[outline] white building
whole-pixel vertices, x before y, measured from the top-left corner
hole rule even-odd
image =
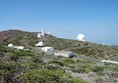
[[[62,52],[57,52],[53,54],[56,56],[61,56],[68,57],[72,57],[73,55],[73,53],[69,51],[60,51]]]
[[[45,36],[44,30],[42,28],[41,33],[40,32],[37,36],[37,38],[41,38]]]
[[[44,46],[45,44],[42,42],[37,43],[35,46],[40,47]]]
[[[78,34],[77,39],[78,41],[82,41],[85,42],[85,35],[83,34]]]
[[[103,45],[106,46],[104,45],[109,46],[113,46],[111,44],[103,43],[101,44]]]
[[[54,50],[54,48],[52,47],[44,47],[43,46],[42,51],[47,52],[53,52]]]
[[[14,46],[14,48],[16,48],[18,50],[23,50],[24,48],[24,46]]]
[[[9,48],[13,48],[15,46],[11,43],[9,44],[8,45]]]
[[[37,36],[37,38],[42,38],[42,34],[40,32]]]
[[[41,32],[42,36],[45,36],[44,30],[42,28]]]
[[[118,62],[116,61],[105,60],[101,60],[101,62],[106,63],[118,64]]]

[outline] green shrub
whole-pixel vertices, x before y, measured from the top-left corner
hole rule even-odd
[[[31,61],[26,61],[28,62],[24,62],[20,64],[24,71],[26,70],[26,71],[30,69],[42,69],[42,64],[35,63]]]
[[[45,65],[44,68],[48,70],[61,70],[60,66],[49,65]]]
[[[10,60],[11,60],[15,61],[16,63],[19,58],[18,55],[10,54],[10,58],[9,56]]]
[[[15,54],[13,55],[22,56],[35,56],[35,53],[29,50],[13,50],[10,52]]]
[[[0,52],[7,52],[7,49],[5,47],[1,46],[0,47]]]
[[[89,73],[91,71],[89,69],[81,67],[77,67],[79,68],[72,68],[72,71],[78,73]]]
[[[27,83],[25,82],[30,83],[88,83],[78,78],[74,78],[64,73],[63,72],[63,71],[58,70],[54,71],[46,70],[31,70],[23,74],[20,78],[20,79],[22,83]]]
[[[75,66],[71,68],[73,72],[82,73],[89,73],[91,70],[91,65],[86,63],[87,64],[78,64]]]
[[[109,67],[103,66],[95,66],[91,68],[91,71],[95,72],[100,75],[103,75],[104,68],[105,69]]]
[[[64,60],[65,63],[70,64],[74,64],[75,62],[71,59],[68,58]]]
[[[57,64],[61,66],[65,66],[63,65],[65,64],[59,61],[54,60],[49,62],[50,63]]]
[[[0,81],[3,77],[5,72],[5,70],[1,70],[0,68]]]
[[[34,56],[30,59],[35,63],[39,63],[43,64],[43,60],[39,57],[41,56]]]
[[[87,63],[91,61],[82,60],[78,59],[77,62],[80,63]]]

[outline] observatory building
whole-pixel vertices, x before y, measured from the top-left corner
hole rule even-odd
[[[70,58],[73,57],[73,53],[69,51],[61,51],[59,52],[55,52],[54,55],[57,56],[62,56]]]
[[[37,36],[37,38],[42,38],[42,34],[40,32]]]
[[[9,44],[8,45],[9,48],[13,48],[15,46],[11,43]]]
[[[34,45],[37,47],[41,47],[45,45],[43,41],[43,39],[45,35],[44,31],[43,30],[42,28],[41,33],[40,32],[37,36],[37,38],[41,39],[42,40],[38,43]]]
[[[77,39],[78,41],[82,41],[85,42],[85,35],[83,34],[78,34]]]
[[[18,50],[22,50],[26,47],[22,46],[15,46],[11,43],[9,44],[8,45],[9,48],[14,48]]]
[[[40,32],[37,36],[37,38],[41,38],[45,36],[44,30],[42,28],[41,33]]]
[[[42,51],[46,52],[50,52],[54,51],[54,48],[52,47],[44,47],[43,46]]]
[[[22,46],[14,46],[14,48],[16,48],[18,50],[22,50],[26,47]]]
[[[40,47],[44,46],[45,44],[42,42],[37,43],[35,46]]]

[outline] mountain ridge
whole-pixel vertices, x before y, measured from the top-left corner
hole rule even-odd
[[[118,47],[116,46],[110,46],[98,44],[93,43],[89,42],[83,42],[75,40],[66,39],[60,38],[58,38],[55,36],[47,34],[45,34],[45,38],[44,36],[43,40],[46,46],[50,46],[56,48],[54,49],[61,50],[68,49],[69,51],[73,51],[75,53],[79,54],[83,54],[87,56],[93,57],[99,59],[109,59],[113,57],[118,55]],[[30,32],[18,30],[7,30],[5,31],[1,31],[0,34],[0,44],[4,45],[8,45],[9,43],[13,43],[15,45],[22,45],[26,47],[35,47],[35,44],[41,41],[39,38],[37,38],[38,33],[41,33],[39,32]]]

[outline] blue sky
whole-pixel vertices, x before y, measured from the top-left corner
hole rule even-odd
[[[0,0],[0,31],[11,29],[18,29],[28,31],[39,31],[43,28],[46,32],[50,32],[50,33],[55,35],[58,37],[66,38],[71,39],[76,39],[77,34],[81,33],[85,34],[86,38],[86,40],[93,42],[100,43],[104,43],[117,44],[118,46],[118,36],[117,38],[118,32],[118,0]]]

